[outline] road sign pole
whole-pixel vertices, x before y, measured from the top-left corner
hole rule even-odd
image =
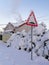
[[[33,39],[33,27],[37,27],[38,26],[37,21],[35,15],[33,11],[31,11],[31,12],[27,20],[26,19],[26,24],[30,26],[31,26],[31,59],[32,61],[33,57],[32,45],[33,41],[32,43]]]
[[[31,60],[33,60],[33,57],[32,46],[33,34],[33,27],[31,25]]]

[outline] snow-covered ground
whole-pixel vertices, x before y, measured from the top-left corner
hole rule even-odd
[[[6,42],[8,43],[5,43],[1,41],[0,42],[0,65],[49,65],[49,62],[46,58],[45,60],[45,55],[48,55],[49,57],[48,49],[49,51],[49,31],[47,31],[45,24],[41,23],[43,24],[41,24],[36,28],[33,29],[33,43],[35,43],[33,44],[32,45],[33,46],[32,51],[33,53],[32,54],[33,58],[32,56],[33,60],[31,60],[31,52],[27,52],[30,50],[28,49],[31,49],[31,35],[30,30],[27,34],[24,29],[22,32],[18,32],[13,34],[12,35],[8,41]],[[27,48],[27,50],[24,50],[24,48]],[[35,44],[35,48],[34,45],[34,44]],[[21,47],[21,51],[20,49]],[[44,54],[44,58],[43,56]],[[44,45],[45,45],[45,46],[44,47]]]
[[[12,47],[6,47],[3,42],[0,41],[0,65],[40,65],[38,64],[43,65],[49,65],[49,61],[44,58],[41,56],[38,57],[34,52],[33,54],[33,60],[31,60],[31,54],[27,52],[26,52],[23,50],[18,50]]]

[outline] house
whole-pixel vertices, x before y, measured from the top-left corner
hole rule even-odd
[[[15,27],[15,32],[19,31],[20,33],[23,29],[24,30],[27,32],[30,30],[30,26],[27,26],[26,23],[20,23],[19,25]]]
[[[12,34],[11,32],[6,31],[4,32],[0,32],[0,41],[7,42],[7,41],[10,37]]]
[[[7,42],[7,41],[10,37],[12,34],[11,33],[21,32],[21,31],[25,30],[27,33],[30,29],[30,26],[27,26],[25,22],[21,21],[23,22],[15,23],[13,23],[9,22],[4,29],[4,33],[2,39],[3,42]]]
[[[10,21],[4,29],[4,31],[8,31],[19,32],[17,31],[21,32],[23,30],[25,30],[27,33],[30,29],[30,26],[27,26],[25,22],[21,21],[23,22],[17,23],[11,23]]]
[[[14,27],[12,23],[9,22],[4,29],[4,31],[13,31]]]
[[[2,37],[2,41],[6,43],[9,38],[11,37],[12,33],[5,31],[7,32],[3,32]]]

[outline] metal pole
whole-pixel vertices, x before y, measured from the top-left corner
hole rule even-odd
[[[33,60],[33,57],[32,46],[33,34],[33,27],[31,25],[31,60]]]

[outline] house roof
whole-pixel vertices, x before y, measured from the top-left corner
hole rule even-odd
[[[13,28],[17,28],[22,26],[27,23],[25,22],[27,21],[23,21],[14,23],[9,22],[4,29],[5,31],[8,26],[10,24]]]
[[[15,27],[19,27],[25,24],[25,21],[20,21],[22,22],[12,23],[11,24]]]

